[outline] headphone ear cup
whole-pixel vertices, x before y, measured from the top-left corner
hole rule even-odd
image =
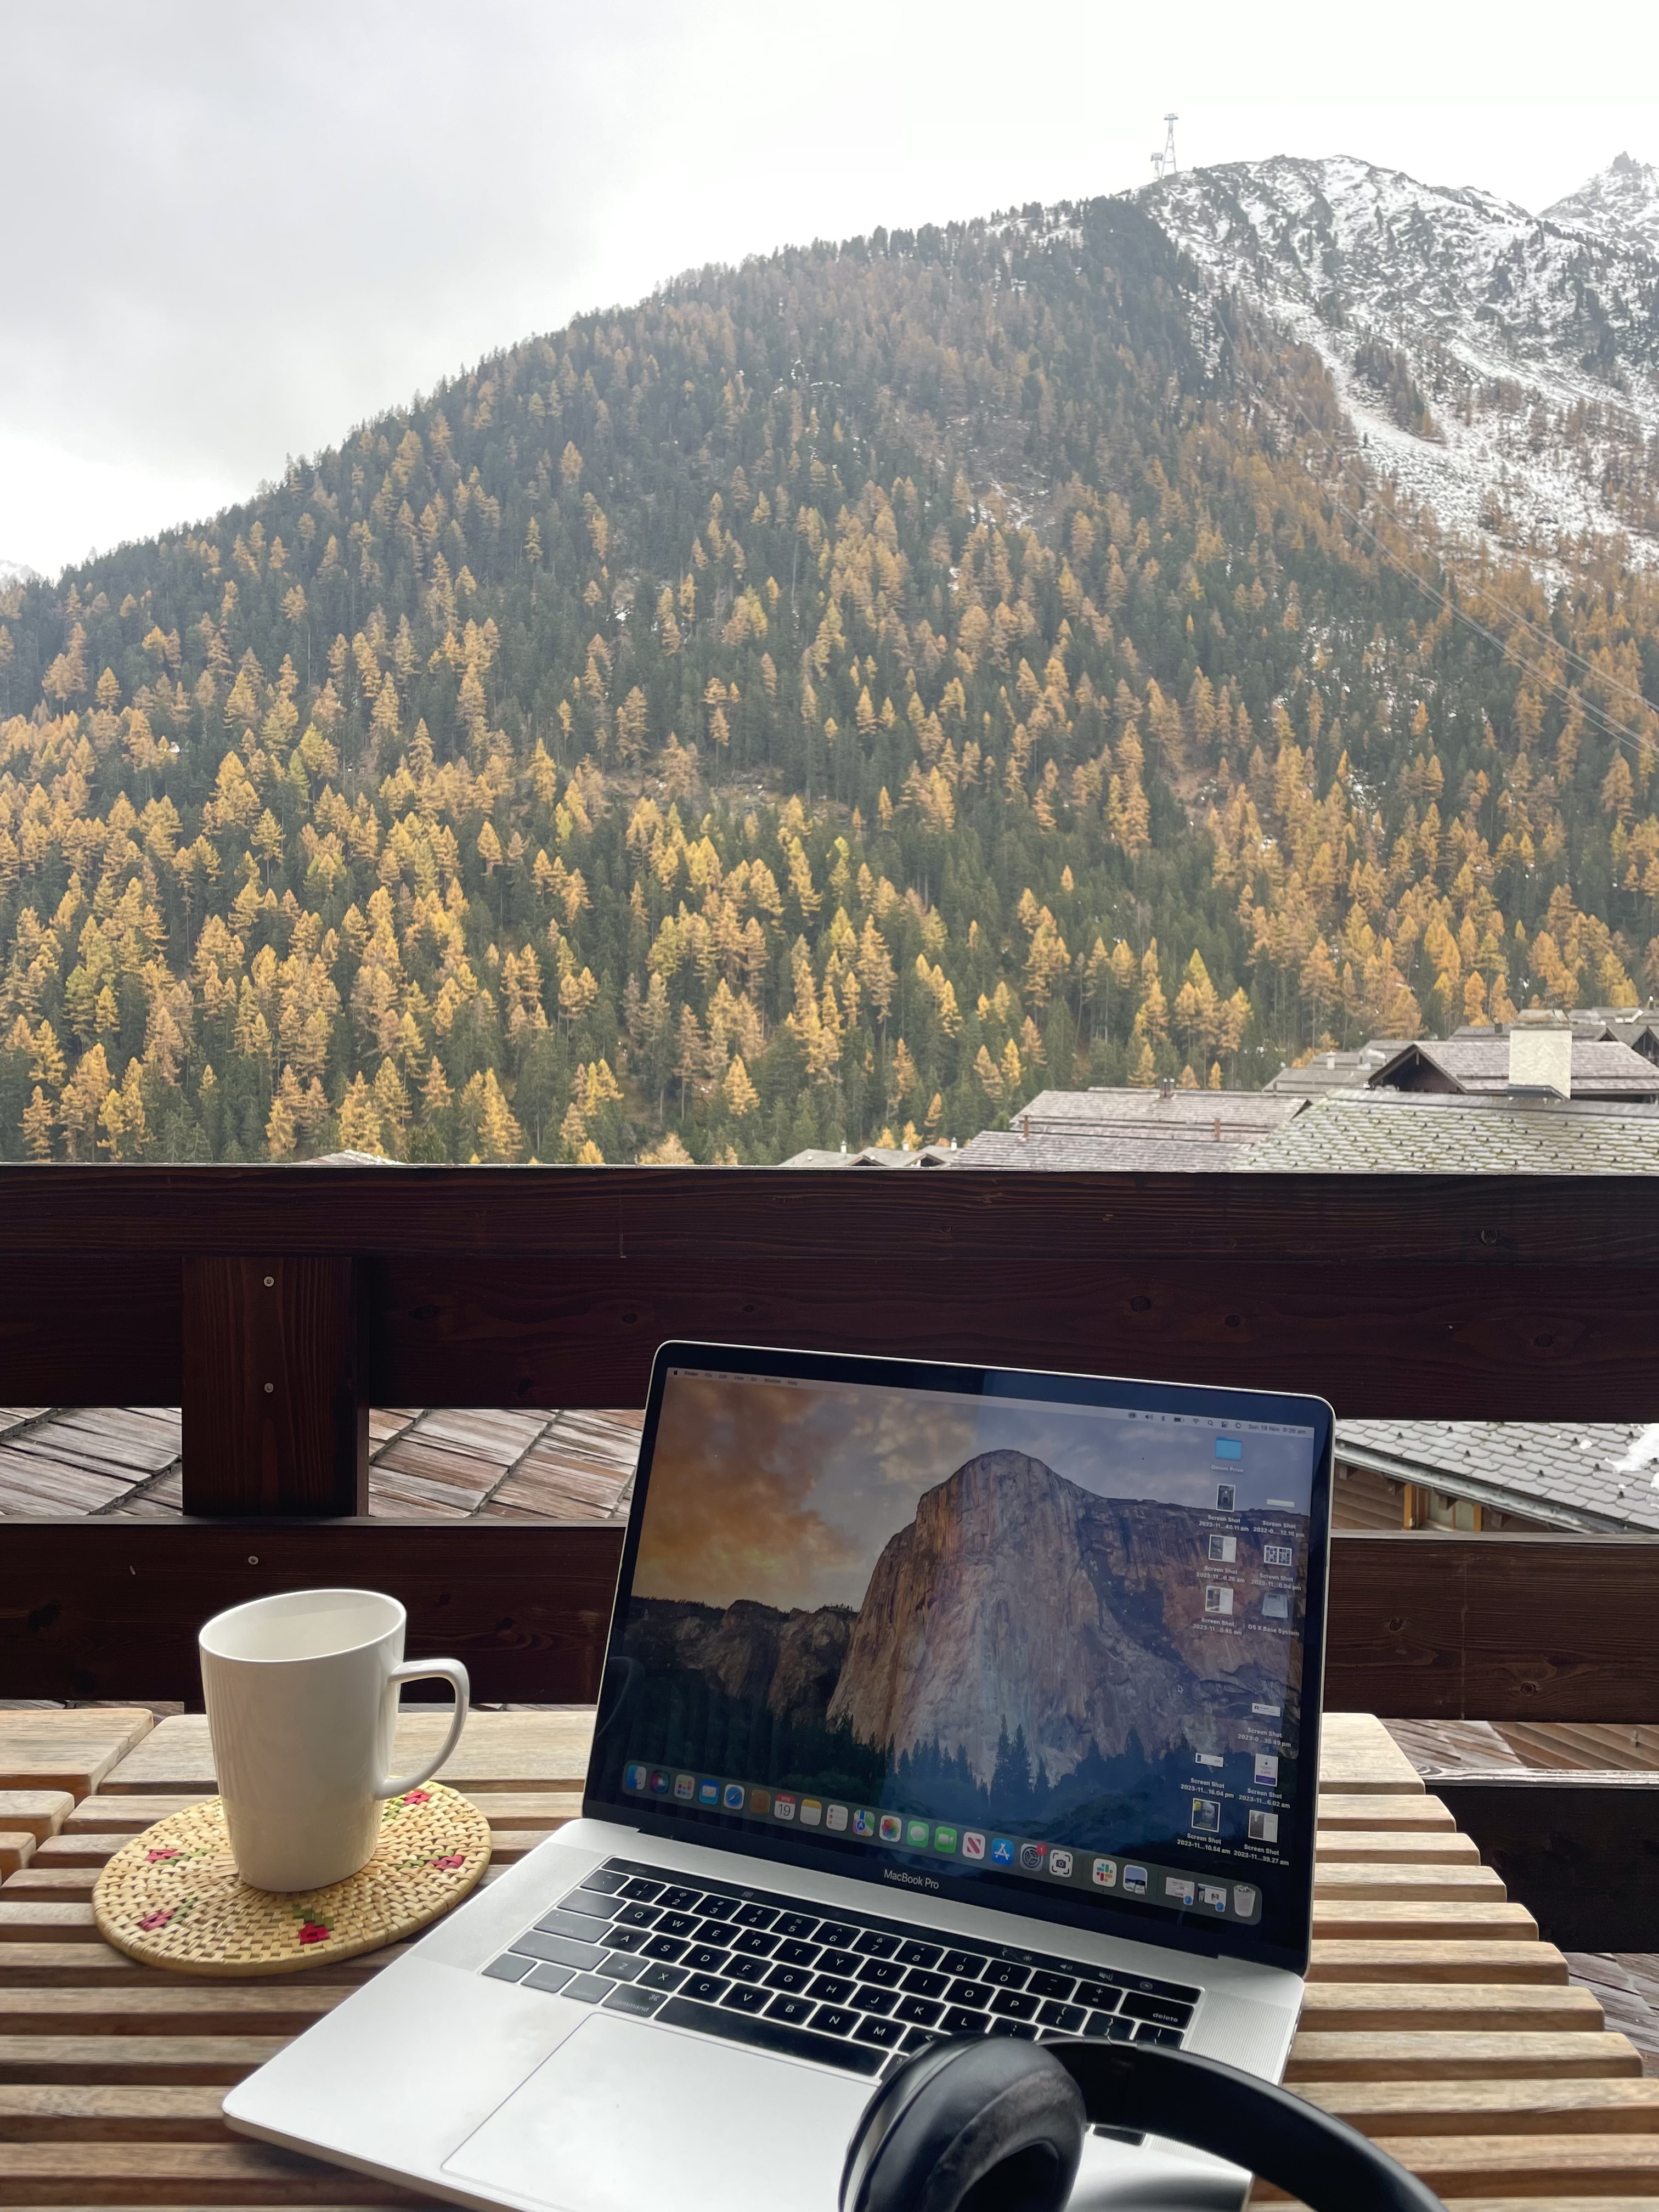
[[[1082,2097],[1066,2069],[1039,2045],[1011,2038],[946,2044],[921,2055],[877,2092],[855,2132],[842,2181],[841,2212],[1061,2212],[1072,2191],[1082,2153],[1087,2123]]]

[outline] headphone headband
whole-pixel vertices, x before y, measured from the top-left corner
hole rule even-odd
[[[1060,2037],[1041,2043],[1000,2038],[939,2043],[905,2064],[875,2093],[850,2143],[839,2197],[842,2212],[957,2212],[971,2193],[975,2212],[1062,2212],[1077,2172],[1088,2124],[1094,2124],[1160,2136],[1221,2158],[1297,2197],[1315,2212],[1444,2212],[1438,2199],[1419,2179],[1346,2125],[1279,2087],[1214,2061],[1163,2047]]]

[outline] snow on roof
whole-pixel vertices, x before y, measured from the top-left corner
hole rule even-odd
[[[1659,1530],[1659,1492],[1654,1486],[1653,1462],[1659,1457],[1659,1428],[1636,1424],[1474,1423],[1363,1420],[1338,1421],[1336,1460],[1396,1479],[1421,1482],[1444,1492],[1565,1528]]]

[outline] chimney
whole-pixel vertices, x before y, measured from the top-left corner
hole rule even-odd
[[[1021,1116],[1019,1133],[1019,1140],[1023,1143],[1030,1141],[1030,1130],[1029,1113]]]
[[[1510,1030],[1509,1087],[1512,1091],[1550,1091],[1564,1099],[1571,1097],[1572,1032],[1566,1014],[1552,1010],[1533,1009],[1516,1014]]]

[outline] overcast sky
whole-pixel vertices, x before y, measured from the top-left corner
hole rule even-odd
[[[8,216],[0,311],[0,557],[52,573],[88,551],[209,512],[495,346],[642,292],[678,270],[807,239],[973,215],[1010,204],[1114,191],[1144,181],[1171,107],[1182,167],[1285,153],[1352,153],[1443,183],[1476,183],[1540,210],[1624,150],[1659,161],[1659,9],[1650,0],[1582,4],[1405,0],[1382,12],[1300,0],[985,4],[983,0],[852,0],[811,10],[741,0],[635,0],[631,6],[285,0],[279,8],[0,0]]]

